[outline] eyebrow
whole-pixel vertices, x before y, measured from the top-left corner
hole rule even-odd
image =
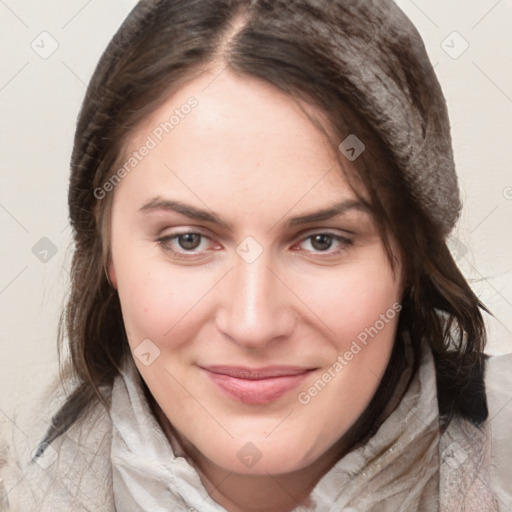
[[[167,199],[157,196],[145,203],[139,210],[141,213],[149,213],[160,210],[176,212],[192,219],[199,220],[219,225],[231,231],[232,227],[228,222],[224,221],[221,217],[210,211],[204,210],[179,201]],[[327,220],[345,213],[352,210],[356,210],[367,214],[371,213],[368,205],[358,200],[349,199],[333,205],[321,210],[288,219],[284,224],[288,227]]]

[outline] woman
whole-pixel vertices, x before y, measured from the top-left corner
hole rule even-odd
[[[72,269],[72,289],[62,323],[68,350],[62,388],[52,391],[55,413],[39,445],[19,449],[20,474],[6,466],[3,502],[5,510],[284,511],[508,510],[512,485],[506,454],[509,445],[507,395],[509,357],[487,359],[483,352],[486,339],[480,304],[455,264],[445,243],[461,209],[444,98],[417,31],[392,1],[153,0],[139,2],[110,43],[91,80],[77,125],[69,192],[70,216],[76,243]]]

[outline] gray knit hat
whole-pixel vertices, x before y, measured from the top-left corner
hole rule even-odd
[[[349,38],[336,40],[343,43],[348,41],[349,47],[340,47],[340,59],[344,61],[350,80],[360,93],[363,100],[360,108],[374,129],[392,152],[395,160],[409,185],[412,194],[436,224],[440,226],[446,234],[456,225],[462,206],[460,199],[453,155],[448,114],[445,99],[419,33],[403,12],[390,0],[349,0],[340,3],[352,17],[361,17],[363,29],[351,34]]]
[[[411,194],[437,226],[446,234],[455,226],[461,207],[452,150],[449,121],[444,97],[418,31],[393,0],[143,0],[136,5],[107,48],[92,78],[78,123],[72,162],[72,172],[69,196],[70,214],[73,225],[93,227],[94,187],[100,186],[106,172],[115,162],[111,149],[126,135],[145,106],[154,89],[180,79],[184,69],[204,66],[213,59],[220,59],[235,71],[255,75],[300,90],[310,89],[318,96],[325,96],[323,107],[333,109],[332,98],[348,105],[363,118],[391,153],[394,165],[400,170]],[[239,31],[233,31],[233,20],[241,13],[244,19]]]

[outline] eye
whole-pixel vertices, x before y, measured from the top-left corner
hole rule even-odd
[[[209,249],[215,250],[215,246],[212,248],[213,242],[208,236],[201,232],[193,231],[170,234],[157,238],[157,242],[163,249],[174,257],[184,259],[203,258]],[[339,254],[353,245],[353,241],[349,238],[328,232],[318,232],[310,235],[302,239],[296,246],[301,246],[307,252],[323,256],[331,256]]]
[[[186,234],[177,235],[174,237],[177,241],[181,248],[187,250],[185,251],[197,249],[201,242],[202,236],[200,233],[184,233]]]
[[[201,253],[206,251],[211,243],[211,240],[204,233],[192,231],[166,235],[157,239],[158,244],[166,251],[177,257],[186,258],[196,257]]]
[[[349,238],[331,233],[315,233],[310,235],[302,240],[298,245],[308,245],[313,249],[305,249],[308,251],[315,253],[326,253],[329,255],[337,254],[353,245],[353,241]],[[333,246],[338,248],[335,250],[330,250]]]

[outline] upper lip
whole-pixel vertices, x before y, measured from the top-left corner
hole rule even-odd
[[[202,368],[210,372],[237,378],[250,380],[254,380],[278,377],[298,375],[305,373],[314,369],[315,368],[310,368],[294,366],[271,366],[255,368],[236,366],[214,365],[212,366],[203,366]]]

